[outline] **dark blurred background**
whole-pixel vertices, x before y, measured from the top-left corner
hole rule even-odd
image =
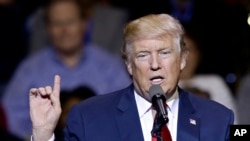
[[[250,40],[248,39],[250,36],[250,27],[247,22],[250,10],[250,0],[168,0],[110,0],[109,2],[114,6],[120,7],[126,9],[129,14],[129,20],[131,20],[150,13],[168,13],[176,17],[185,25],[192,27],[193,32],[198,36],[201,44],[201,48],[203,56],[201,65],[198,69],[200,73],[215,73],[222,76],[233,91],[236,89],[238,82],[241,78],[249,69],[249,52]],[[7,83],[16,67],[19,63],[28,53],[29,33],[28,29],[29,25],[29,17],[40,7],[46,4],[47,0],[0,0],[0,45],[2,50],[0,60],[0,82],[3,89],[5,84]]]

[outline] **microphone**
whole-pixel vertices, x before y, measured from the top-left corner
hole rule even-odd
[[[151,97],[151,100],[152,104],[155,108],[157,112],[157,116],[159,124],[163,125],[167,123],[168,121],[168,116],[166,108],[166,96],[165,98],[163,90],[160,85],[152,85],[149,90],[149,93]]]

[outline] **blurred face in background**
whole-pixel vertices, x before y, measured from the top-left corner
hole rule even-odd
[[[85,27],[85,21],[82,19],[79,8],[74,2],[66,1],[60,1],[62,2],[57,2],[51,5],[49,9],[48,16],[48,25],[49,33],[51,37],[51,41],[52,43],[56,48],[58,50],[61,52],[68,53],[74,52],[77,50],[81,49],[81,48],[83,44],[83,35]]]
[[[189,51],[189,56],[187,62],[187,64],[185,68],[182,72],[181,77],[181,79],[188,79],[192,77],[194,75],[199,64],[200,58],[200,53],[196,43],[192,38],[186,35],[185,37],[184,35],[184,41],[186,45],[186,47]]]

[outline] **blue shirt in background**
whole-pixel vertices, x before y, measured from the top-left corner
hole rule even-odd
[[[54,75],[59,74],[61,77],[61,90],[71,90],[76,88],[80,86],[86,86],[92,89],[98,95],[107,93],[118,90],[127,86],[131,84],[131,80],[127,72],[124,64],[121,58],[116,58],[107,53],[97,46],[93,44],[88,44],[90,45],[84,46],[83,53],[82,57],[78,65],[74,68],[67,68],[59,59],[55,51],[52,47],[47,47],[42,49],[36,53],[25,59],[18,68],[6,89],[6,90],[3,96],[3,105],[6,112],[8,123],[9,128],[11,133],[22,138],[26,138],[31,135],[31,123],[29,111],[29,92],[30,88],[36,87],[53,86]]]

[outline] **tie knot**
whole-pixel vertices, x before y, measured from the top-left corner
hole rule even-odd
[[[152,111],[154,118],[154,125],[156,129],[156,130],[160,130],[160,129],[162,126],[167,124],[169,120],[168,117],[167,108],[166,110],[167,106],[161,107],[157,107],[153,105],[152,106]]]
[[[171,137],[170,132],[166,124],[168,123],[168,120],[167,113],[164,115],[161,113],[159,112],[158,114],[156,107],[152,105],[152,110],[156,112],[153,125],[153,128],[151,132],[152,137],[152,141],[172,141]],[[165,107],[166,109],[167,107],[167,103]],[[167,110],[165,111],[167,112]]]
[[[151,106],[153,110],[156,110],[156,106],[152,104]],[[163,103],[163,105],[167,110],[168,106],[166,103]]]
[[[152,104],[151,106],[152,112],[153,110],[153,115],[156,115],[154,114],[159,112],[161,107],[156,107],[156,106]],[[168,105],[165,103],[164,103],[162,108],[164,108],[164,110],[166,113],[167,114]]]

